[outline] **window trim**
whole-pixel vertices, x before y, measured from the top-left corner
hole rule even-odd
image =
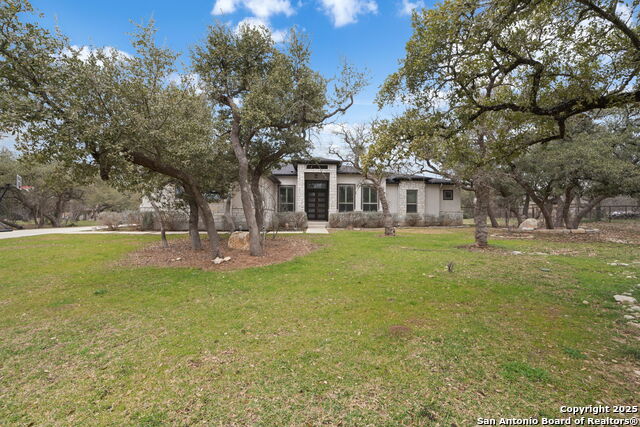
[[[454,200],[454,190],[452,189],[443,189],[442,192],[442,200],[450,201]],[[446,195],[450,194],[450,197],[446,196]]]
[[[405,205],[405,209],[406,213],[418,213],[418,190],[416,189],[406,189],[405,198],[406,202]],[[409,203],[409,192],[415,192],[415,202],[411,203]],[[415,210],[409,210],[410,205]]]
[[[361,208],[363,212],[378,212],[379,198],[377,193],[377,189],[372,185],[364,185],[362,186],[361,197]],[[375,192],[376,197],[376,201],[374,202],[365,202],[364,198],[365,194],[365,189],[369,189],[369,192],[373,191],[374,192]],[[365,204],[368,205],[374,205],[375,202],[375,209],[373,210],[365,210]]]
[[[278,188],[278,212],[295,212],[296,206],[295,199],[296,201],[296,185],[279,185]],[[292,202],[289,202],[283,203],[281,197],[282,199],[281,189],[283,189],[284,188],[291,188],[292,190]],[[290,205],[292,205],[292,210],[282,210],[283,204]]]
[[[355,184],[338,184],[337,187],[337,204],[338,212],[351,212],[355,211],[356,203],[356,188]],[[340,199],[340,191],[341,187],[348,187],[352,188],[352,202],[341,202]],[[340,210],[340,205],[351,205],[351,210]]]

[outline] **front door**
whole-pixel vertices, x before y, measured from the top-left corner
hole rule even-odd
[[[328,221],[328,181],[314,181],[308,180],[305,185],[305,210],[309,221]]]

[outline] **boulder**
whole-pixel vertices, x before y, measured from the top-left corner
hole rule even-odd
[[[534,230],[538,228],[538,220],[534,218],[529,218],[525,220],[518,226],[519,230],[528,231]]]
[[[614,299],[619,303],[624,304],[634,304],[637,302],[636,299],[630,296],[624,295],[614,295]]]
[[[233,249],[248,250],[250,249],[250,238],[248,232],[233,232],[230,236],[228,242],[228,247]]]

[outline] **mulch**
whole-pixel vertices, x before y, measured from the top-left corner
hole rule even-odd
[[[150,244],[126,255],[124,259],[120,260],[117,265],[127,267],[175,267],[196,268],[208,271],[230,271],[281,263],[288,261],[298,256],[305,255],[320,247],[304,238],[288,237],[279,237],[275,239],[267,238],[265,242],[265,255],[260,257],[250,256],[248,251],[228,248],[227,239],[221,240],[220,245],[223,256],[232,258],[228,261],[217,265],[213,263],[212,258],[208,250],[208,239],[202,239],[203,251],[192,251],[189,238],[169,239],[169,248],[162,248],[161,242]]]

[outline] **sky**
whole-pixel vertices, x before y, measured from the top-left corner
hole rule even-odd
[[[164,0],[119,0],[101,1],[79,0],[31,0],[34,7],[45,16],[41,23],[48,28],[59,27],[75,46],[103,47],[108,46],[127,52],[131,50],[128,33],[132,31],[134,23],[147,22],[151,17],[156,21],[158,42],[182,53],[181,59],[188,67],[191,48],[204,39],[208,25],[221,21],[236,28],[241,22],[249,24],[261,23],[271,29],[275,40],[279,40],[287,29],[295,26],[309,35],[312,49],[312,67],[327,77],[335,76],[342,62],[346,60],[357,68],[368,72],[370,83],[356,98],[354,106],[338,121],[348,123],[358,123],[389,115],[391,111],[379,111],[374,101],[378,89],[388,75],[397,70],[399,61],[404,55],[404,48],[411,34],[411,10],[417,7],[429,7],[434,0],[192,0],[180,2]],[[316,154],[325,156],[328,147],[334,140],[327,131],[316,140]],[[0,146],[12,146],[12,139],[5,137]]]

